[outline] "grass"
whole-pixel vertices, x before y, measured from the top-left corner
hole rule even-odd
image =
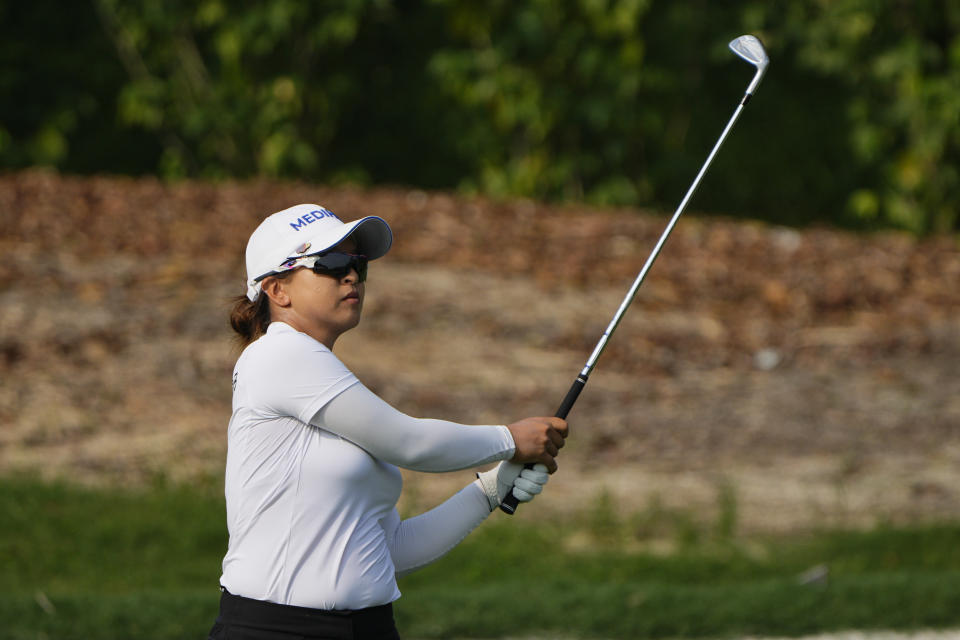
[[[497,515],[441,561],[400,581],[404,596],[396,605],[397,623],[405,638],[495,637],[516,636],[599,638],[721,637],[742,634],[796,635],[849,628],[898,629],[960,627],[960,523],[907,528],[881,527],[868,531],[826,531],[793,539],[739,540],[734,534],[735,501],[727,491],[718,524],[698,528],[689,514],[669,513],[654,503],[643,513],[621,516],[602,496],[595,511],[561,523],[540,524]],[[9,477],[0,481],[0,639],[131,638],[202,638],[216,616],[218,567],[226,544],[223,502],[216,489],[158,486],[139,490],[96,490]],[[674,551],[663,554],[624,551],[651,536],[674,536]],[[560,551],[574,535],[594,541],[593,551]],[[797,578],[811,567],[827,567],[828,578],[806,584]]]

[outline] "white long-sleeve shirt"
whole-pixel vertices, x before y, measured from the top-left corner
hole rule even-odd
[[[320,342],[284,324],[274,321],[265,335],[246,348],[234,368],[233,413],[229,424],[225,487],[229,542],[220,583],[233,594],[277,603],[324,609],[356,609],[385,604],[400,597],[395,575],[422,567],[447,552],[490,514],[489,503],[481,488],[473,482],[435,509],[404,521],[394,508],[403,484],[398,467],[435,472],[463,469],[513,457],[515,443],[503,425],[462,425],[446,421],[412,418],[394,409],[362,385],[338,358]]]

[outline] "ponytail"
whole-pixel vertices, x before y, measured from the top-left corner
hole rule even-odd
[[[233,307],[230,314],[230,324],[237,334],[237,338],[242,348],[247,346],[265,334],[270,322],[269,296],[262,294],[253,303],[243,294],[233,299]]]
[[[244,294],[233,298],[233,306],[230,316],[230,324],[237,334],[237,339],[242,349],[265,334],[271,322],[270,305],[270,298],[262,290],[256,301],[251,302]],[[271,274],[271,278],[282,280],[289,278],[295,271],[290,270],[279,273]]]

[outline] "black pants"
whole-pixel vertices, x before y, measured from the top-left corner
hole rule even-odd
[[[208,640],[400,640],[394,621],[391,604],[353,611],[332,611],[285,605],[251,599],[231,594],[224,589],[221,598],[219,615],[209,635]]]

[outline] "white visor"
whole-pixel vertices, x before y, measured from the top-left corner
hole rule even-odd
[[[357,243],[357,252],[372,260],[382,257],[388,252],[392,244],[392,232],[385,220],[376,216],[370,216],[344,224],[329,210],[314,204],[301,204],[273,214],[265,219],[250,236],[246,251],[247,280],[246,285],[248,299],[255,302],[261,291],[260,279],[279,270],[280,266],[289,259],[323,252],[337,245],[349,236],[354,238]]]

